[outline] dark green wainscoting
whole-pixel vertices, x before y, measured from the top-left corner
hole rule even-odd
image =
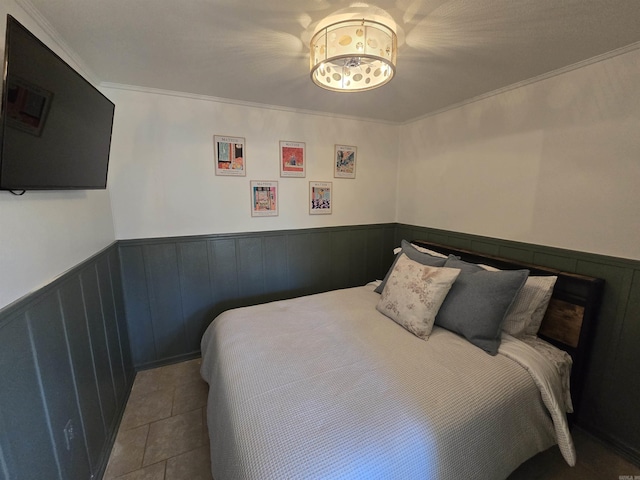
[[[605,279],[606,286],[586,381],[583,403],[577,417],[578,423],[607,441],[636,463],[640,461],[640,354],[640,262],[491,238],[400,224],[384,224],[283,231],[119,241],[129,334],[132,341],[132,357],[137,370],[199,356],[199,339],[207,325],[221,312],[230,308],[358,285],[384,276],[393,259],[392,250],[403,239],[421,239]]]
[[[205,329],[218,314],[231,308],[365,284],[372,279],[382,278],[392,261],[395,230],[395,224],[374,225],[268,232],[119,241],[128,325],[134,364],[139,370],[200,355],[200,339]]]
[[[605,291],[593,343],[581,408],[577,415],[577,422],[582,426],[614,446],[623,454],[640,466],[640,262],[610,257],[459,233],[400,224],[396,228],[396,244],[402,239],[420,239],[451,246],[577,273],[603,278],[605,282]]]
[[[135,374],[131,359],[123,299],[118,249],[115,244],[92,257],[39,290],[0,310],[0,480],[29,479],[80,479],[101,478]]]
[[[101,478],[134,376],[134,368],[140,370],[198,356],[200,337],[215,316],[230,308],[364,284],[384,276],[393,259],[392,250],[403,239],[420,239],[603,278],[606,286],[578,423],[604,439],[635,462],[640,461],[640,262],[394,223],[388,224],[119,241],[48,285],[0,311],[0,480],[41,478],[62,479]],[[73,423],[75,437],[67,447],[64,432],[68,419]]]

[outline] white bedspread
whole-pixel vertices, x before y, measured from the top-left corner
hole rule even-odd
[[[505,478],[525,460],[558,442],[570,465],[575,455],[553,377],[555,369],[544,365],[544,358],[523,342],[507,337],[498,355],[491,356],[455,334],[436,327],[428,341],[420,340],[374,309],[380,296],[367,286],[233,310],[221,314],[207,330],[202,340],[202,377],[211,385],[207,410],[213,473],[215,480],[320,479],[346,478],[415,479]]]

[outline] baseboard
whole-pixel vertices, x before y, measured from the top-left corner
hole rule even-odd
[[[599,441],[606,445],[617,454],[640,468],[640,451],[626,444],[606,433],[591,425],[586,425],[579,421],[576,425]]]
[[[181,362],[201,357],[201,351],[199,350],[175,356],[165,358],[151,362],[146,363],[134,366],[136,371],[137,372],[160,367]]]
[[[133,381],[127,386],[126,392],[127,392],[123,403],[122,403],[115,420],[112,425],[106,437],[103,450],[98,467],[95,473],[92,475],[91,480],[102,479],[105,474],[113,447],[115,443],[121,422],[123,418],[130,395],[132,391]]]

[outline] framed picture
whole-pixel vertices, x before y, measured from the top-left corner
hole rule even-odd
[[[251,213],[253,217],[278,216],[278,181],[250,181],[251,199]]]
[[[246,158],[245,139],[241,137],[222,136],[214,135],[214,146],[216,167],[215,170],[216,175],[233,176],[246,176]]]
[[[356,167],[357,147],[353,146],[339,145],[335,145],[334,166],[334,177],[339,178],[350,178],[354,179],[356,175]]]
[[[332,214],[332,182],[309,182],[310,200],[310,214]]]
[[[304,142],[280,141],[280,177],[305,177],[306,173],[305,144]]]

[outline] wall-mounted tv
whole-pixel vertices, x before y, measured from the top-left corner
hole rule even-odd
[[[109,156],[114,109],[114,104],[43,43],[11,16],[7,14],[4,73],[0,127],[0,189],[13,191],[32,190],[106,189]]]

